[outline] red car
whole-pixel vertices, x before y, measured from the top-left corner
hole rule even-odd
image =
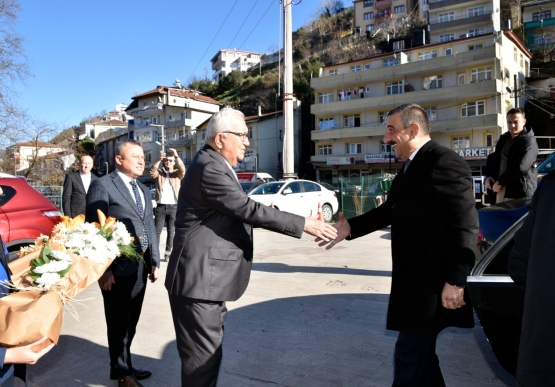
[[[59,209],[41,194],[28,184],[25,179],[17,177],[0,177],[0,234],[9,252],[9,260],[11,261],[17,258],[20,247],[31,245],[40,234],[49,235],[54,227],[61,219],[62,214]]]

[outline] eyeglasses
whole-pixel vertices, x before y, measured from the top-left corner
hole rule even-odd
[[[174,162],[173,158],[172,160],[168,159],[167,159],[163,162],[167,163],[170,162]]]
[[[244,133],[239,132],[225,131],[220,133],[226,133],[233,134],[239,137],[243,141],[247,140],[248,134],[248,132],[242,132]]]

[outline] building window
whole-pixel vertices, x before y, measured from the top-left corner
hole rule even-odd
[[[395,66],[399,64],[399,58],[391,58],[383,61],[384,65],[384,67],[390,67]]]
[[[390,153],[392,152],[392,148],[390,144],[387,144],[382,142],[381,145],[381,153]]]
[[[434,58],[438,57],[437,56],[437,50],[432,50],[430,51],[419,53],[419,60],[426,60]]]
[[[319,129],[322,130],[326,130],[333,129],[334,127],[334,119],[332,118],[324,118],[319,120]]]
[[[168,135],[167,136],[169,141],[173,141],[177,140],[177,133],[175,132],[171,132],[173,133],[168,133]]]
[[[336,69],[332,69],[334,70],[330,70],[329,73],[330,76],[333,76],[338,74],[338,70]]]
[[[464,85],[465,83],[465,74],[463,73],[459,74],[458,75],[457,80],[458,78],[457,84],[460,85]]]
[[[454,12],[449,12],[447,13],[443,13],[439,14],[439,23],[447,22],[449,21],[453,21],[454,19]]]
[[[403,5],[399,6],[394,7],[394,13],[403,13],[405,10],[405,6]]]
[[[520,54],[520,67],[523,68],[524,68],[524,59],[523,54]]]
[[[355,98],[355,90],[351,88],[347,89],[341,90],[339,90],[338,95],[340,100],[350,100]]]
[[[360,72],[361,70],[361,66],[359,65],[355,65],[350,67],[352,73],[353,72]]]
[[[515,64],[517,61],[517,48],[515,48],[513,50],[514,60]]]
[[[403,23],[403,19],[401,18],[399,18],[395,20],[395,25],[397,26],[401,26]]]
[[[477,44],[475,45],[470,45],[469,47],[469,51],[481,49],[483,48],[483,44]]]
[[[477,7],[473,7],[468,9],[468,17],[475,17],[479,16],[484,15],[485,11],[485,7],[484,6],[481,6]]]
[[[144,160],[146,165],[149,166],[151,165],[152,161],[152,155],[150,150],[145,150],[144,155]]]
[[[451,56],[453,52],[453,49],[451,48],[446,48],[444,51],[444,55],[447,56]]]
[[[424,90],[428,90],[433,89],[442,88],[442,75],[438,75],[434,76],[424,77],[423,82],[423,86]]]
[[[426,113],[428,116],[429,121],[436,121],[437,119],[437,108],[435,107],[430,107],[426,108],[423,108],[423,109]]]
[[[485,137],[485,146],[488,147],[493,147],[493,134],[486,134]]]
[[[364,70],[370,70],[371,68],[371,64],[369,63],[365,64],[364,65]]]
[[[481,101],[471,102],[462,104],[461,107],[461,113],[462,117],[468,117],[473,116],[484,115],[485,113],[485,101]]]
[[[185,138],[184,132],[185,131],[181,130],[179,131],[178,132],[178,139],[181,140]]]
[[[374,13],[372,12],[366,12],[368,13],[364,13],[364,20],[370,20],[374,18]]]
[[[364,5],[362,6],[367,7],[373,6],[373,0],[366,0],[368,1],[364,1]]]
[[[319,103],[326,103],[333,102],[333,97],[331,92],[325,92],[323,93],[319,93]]]
[[[455,37],[454,33],[449,33],[451,34],[443,34],[439,36],[440,42],[445,42],[450,41],[455,39]]]
[[[403,81],[393,81],[395,82],[390,82],[386,83],[386,95],[399,94],[403,93]]]
[[[533,21],[537,21],[549,19],[551,18],[551,10],[546,10],[548,11],[545,11],[533,13]]]
[[[360,143],[352,143],[350,144],[346,144],[347,154],[361,154],[362,152],[362,144]]]
[[[470,146],[470,138],[467,136],[463,136],[459,137],[454,137],[453,140],[453,149],[469,148]]]
[[[203,131],[202,134],[201,138],[203,142],[206,138],[206,131]]]
[[[254,128],[250,127],[248,129],[248,138],[251,139],[253,138],[253,129]]]
[[[403,49],[404,49],[404,41],[395,41],[397,42],[393,42],[393,50],[395,51],[399,51]]]
[[[366,26],[366,31],[370,31],[368,32],[374,31],[375,27],[374,28],[374,24],[371,24]]]
[[[332,155],[332,145],[324,145],[318,147],[319,153],[319,155]]]
[[[552,42],[552,37],[550,36],[537,36],[535,37],[534,38],[534,44],[548,44]]]
[[[344,116],[344,127],[360,127],[360,116],[359,114],[355,114],[353,115],[348,115]]]
[[[485,34],[485,29],[483,28],[479,28],[481,29],[469,29],[468,32],[468,36],[471,37]]]
[[[387,121],[388,112],[379,112],[379,125],[385,125]]]
[[[475,69],[472,69],[471,74],[471,83],[474,83],[486,80],[491,80],[492,71],[492,67],[490,66],[486,66],[488,67],[483,67]]]

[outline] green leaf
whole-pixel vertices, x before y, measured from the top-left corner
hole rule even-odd
[[[50,261],[49,257],[52,252],[52,250],[49,244],[46,244],[41,252],[41,257],[45,263],[49,263]]]
[[[37,258],[32,261],[34,267],[36,267],[44,265],[45,263],[41,258]]]
[[[34,281],[36,281],[41,275],[42,274],[34,273],[30,271],[28,274],[33,280]]]
[[[61,277],[65,276],[70,270],[72,265],[70,263],[67,268],[57,273],[61,276],[59,277]]]

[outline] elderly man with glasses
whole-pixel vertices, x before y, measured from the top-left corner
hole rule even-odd
[[[184,164],[178,156],[176,150],[172,148],[167,148],[170,154],[166,155],[164,151],[160,151],[160,157],[153,165],[150,171],[150,175],[156,183],[156,191],[155,198],[157,205],[155,212],[155,225],[159,241],[160,236],[165,223],[167,222],[167,234],[164,260],[168,259],[172,249],[175,230],[174,224],[176,215],[177,205],[177,199],[182,180],[185,175],[185,168]],[[159,169],[159,165],[163,160],[163,166]]]

